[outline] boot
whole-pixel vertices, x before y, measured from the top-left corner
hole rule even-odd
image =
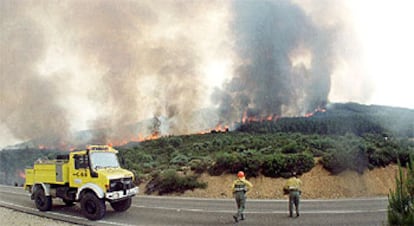
[[[233,217],[236,223],[237,221],[238,223],[238,217],[237,216],[233,216]]]
[[[245,220],[245,218],[244,214],[241,214],[241,220]]]

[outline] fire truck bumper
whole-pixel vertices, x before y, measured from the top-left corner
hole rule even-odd
[[[109,201],[123,199],[134,196],[139,193],[139,187],[135,187],[130,189],[125,190],[110,192],[106,193],[106,199],[111,200]]]

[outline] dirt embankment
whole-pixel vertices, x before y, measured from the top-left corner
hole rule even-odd
[[[398,165],[391,165],[384,168],[376,168],[372,170],[367,170],[362,174],[352,171],[346,171],[336,175],[332,175],[327,171],[323,169],[322,165],[317,164],[311,171],[300,176],[303,183],[302,190],[302,197],[306,199],[320,199],[343,198],[388,196],[390,189],[395,189],[395,177],[398,170]],[[193,191],[188,191],[180,196],[193,197],[218,198],[230,198],[232,195],[230,187],[236,176],[230,175],[225,175],[214,177],[204,174],[200,178],[200,180],[208,183],[207,189],[197,189]],[[248,178],[250,182],[254,185],[253,191],[249,194],[249,198],[262,199],[280,199],[285,198],[282,192],[282,188],[286,180],[281,178],[270,178],[261,176],[256,178]]]

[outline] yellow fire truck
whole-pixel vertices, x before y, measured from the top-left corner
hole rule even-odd
[[[24,188],[31,193],[31,199],[34,200],[36,207],[41,211],[49,211],[52,207],[52,198],[61,198],[66,205],[72,205],[76,202],[80,202],[81,210],[85,217],[91,220],[97,220],[101,219],[105,216],[106,208],[105,201],[108,201],[113,209],[120,212],[125,211],[131,206],[131,198],[139,192],[139,188],[134,185],[134,176],[132,172],[121,168],[116,155],[118,151],[107,145],[91,145],[85,150],[73,151],[66,155],[59,155],[55,160],[39,161],[35,162],[33,168],[25,169],[26,177]]]

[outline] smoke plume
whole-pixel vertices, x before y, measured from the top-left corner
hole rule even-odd
[[[25,0],[21,1],[4,0],[0,4],[0,68],[0,131],[1,137],[23,140],[53,135],[63,141],[68,139],[74,131],[81,130],[111,128],[90,139],[104,142],[116,138],[129,137],[133,134],[150,134],[155,131],[167,134],[182,134],[194,132],[220,122],[231,123],[239,120],[244,113],[261,116],[276,115],[301,115],[327,103],[330,90],[331,76],[337,54],[333,52],[336,36],[341,28],[335,25],[321,26],[299,4],[286,0],[264,1],[201,1],[173,0],[113,1],[109,0],[93,1],[74,0],[68,1]],[[125,129],[124,125],[130,125],[147,119],[148,125],[133,129]],[[217,114],[207,114],[199,109],[207,108],[219,110]],[[10,141],[0,137],[0,146]]]
[[[330,77],[334,67],[333,46],[335,31],[325,27],[318,27],[302,8],[290,1],[235,1],[233,5],[235,14],[232,26],[236,43],[238,56],[241,60],[240,64],[236,67],[234,76],[218,94],[221,98],[215,98],[220,105],[221,116],[226,120],[239,118],[244,114],[250,117],[264,117],[277,115],[290,116],[302,115],[320,106],[324,106],[328,101],[328,96],[330,89]]]

